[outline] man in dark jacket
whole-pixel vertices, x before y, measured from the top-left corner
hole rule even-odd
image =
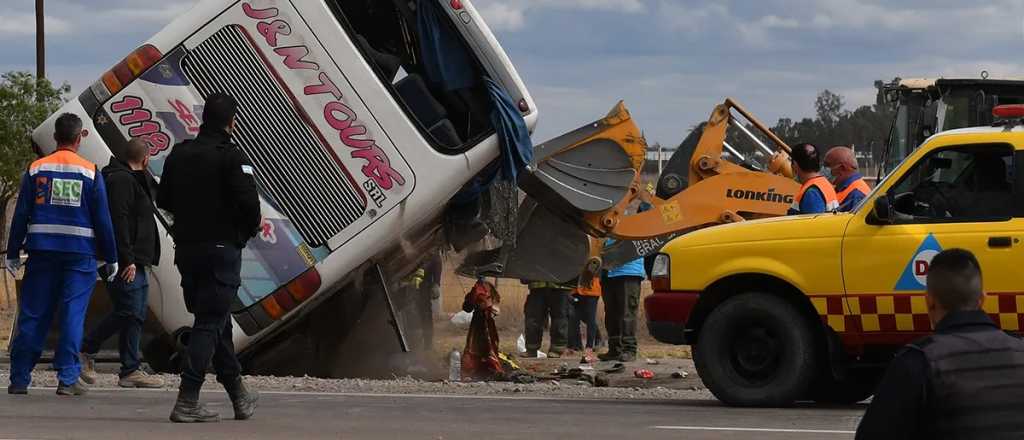
[[[159,388],[163,386],[163,380],[157,377],[149,376],[140,369],[139,342],[147,312],[148,283],[146,267],[158,265],[160,248],[152,201],[151,180],[146,170],[149,161],[148,146],[142,139],[136,138],[129,141],[121,159],[113,156],[102,172],[107,189],[107,197],[116,239],[120,271],[116,278],[105,284],[114,309],[83,340],[81,357],[83,366],[80,377],[86,384],[94,384],[97,378],[93,358],[104,342],[112,336],[119,333],[119,352],[122,365],[119,374],[119,386],[129,388]]]
[[[970,252],[962,249],[949,249],[933,257],[927,278],[927,301],[929,316],[935,329],[935,334],[917,341],[904,348],[891,363],[873,400],[857,430],[856,439],[969,439],[1024,438],[1024,420],[1019,414],[1024,402],[1024,341],[1004,333],[981,309],[984,300],[980,264]]]
[[[237,102],[227,94],[215,93],[206,98],[202,124],[198,138],[175,145],[165,163],[156,205],[173,215],[172,234],[176,247],[174,260],[182,278],[181,283],[186,307],[195,317],[187,348],[187,358],[176,403],[169,418],[175,422],[210,422],[219,420],[219,415],[199,404],[199,393],[211,360],[217,377],[231,399],[236,419],[243,420],[251,417],[256,407],[257,395],[246,388],[241,378],[241,368],[233,346],[231,307],[241,283],[241,252],[250,238],[254,237],[261,222],[260,204],[253,169],[238,147],[229,140],[236,127]]]

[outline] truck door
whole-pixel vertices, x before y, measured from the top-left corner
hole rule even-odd
[[[870,219],[871,203],[865,203],[851,222],[843,242],[843,275],[851,314],[859,315],[863,340],[866,345],[900,345],[931,331],[924,295],[927,270],[932,258],[944,249],[963,248],[974,252],[982,267],[986,293],[985,310],[1006,330],[1020,330],[1024,296],[1017,297],[1021,284],[1010,274],[1022,256],[1021,240],[1024,230],[1020,189],[1022,176],[1014,171],[1022,164],[1020,154],[1009,144],[970,144],[937,148],[913,163],[895,182],[886,183],[870,201],[885,193],[893,203],[895,212],[893,224],[876,225]]]

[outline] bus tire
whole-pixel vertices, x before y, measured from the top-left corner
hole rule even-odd
[[[738,295],[725,301],[713,311],[701,329],[694,352],[695,365],[704,383],[717,398],[728,405],[777,407],[790,405],[804,393],[817,376],[815,345],[812,330],[806,320],[793,305],[778,297],[767,293],[752,292]]]

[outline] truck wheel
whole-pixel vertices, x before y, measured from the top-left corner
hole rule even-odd
[[[701,329],[694,353],[696,367],[703,381],[717,398],[726,404],[738,406],[785,406],[791,404],[800,397],[816,377],[814,341],[810,327],[794,306],[775,296],[764,293],[745,293],[725,301],[713,311]]]
[[[860,402],[873,395],[884,371],[877,369],[867,369],[865,370],[853,370],[848,372],[847,377],[838,380],[833,377],[831,371],[827,370],[822,373],[823,378],[814,388],[811,394],[813,400],[820,403],[848,405]]]

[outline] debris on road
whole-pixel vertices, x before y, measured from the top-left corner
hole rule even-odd
[[[675,379],[683,379],[687,378],[689,374],[687,372],[683,371],[676,371],[671,374],[671,377]]]
[[[449,355],[449,374],[448,381],[457,381],[461,380],[461,358],[462,356],[459,350],[455,348],[453,348]]]
[[[638,378],[645,379],[652,379],[654,378],[654,374],[655,373],[650,370],[646,369],[639,369],[634,371],[634,376]]]

